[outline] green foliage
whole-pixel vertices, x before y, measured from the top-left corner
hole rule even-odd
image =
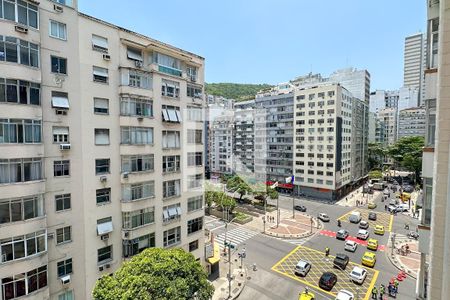
[[[384,158],[386,157],[388,151],[389,150],[380,143],[369,143],[368,146],[368,156],[369,168],[370,170],[376,168],[381,168],[383,165]]]
[[[393,145],[389,148],[388,152],[391,157],[399,164],[407,170],[415,173],[416,181],[420,181],[420,173],[422,165],[422,149],[424,146],[424,138],[419,136],[415,136],[411,137],[404,137],[400,139]]]
[[[252,187],[252,188],[255,199],[261,200],[263,204],[264,204],[268,196],[271,199],[277,199],[279,195],[277,191],[273,188],[262,183],[259,183]]]
[[[205,83],[205,89],[207,94],[218,96],[222,96],[229,99],[234,99],[238,101],[242,101],[247,100],[254,99],[256,93],[263,89],[267,89],[273,86],[266,84],[248,84],[226,83]]]
[[[369,179],[381,179],[383,176],[381,171],[379,170],[373,170],[371,171],[370,171],[368,175],[369,177]]]
[[[248,183],[243,179],[239,176],[235,175],[227,181],[227,187],[230,191],[238,193],[240,195],[240,199],[241,201],[243,196],[252,192],[252,190]]]
[[[133,257],[130,261],[126,262],[112,275],[104,275],[97,281],[93,291],[93,298],[97,300],[133,300],[137,299],[144,300],[156,299],[160,300],[185,299],[192,299],[196,293],[197,299],[207,300],[211,298],[214,292],[213,286],[208,282],[206,274],[199,262],[197,262],[192,254],[186,252],[182,249],[170,249],[150,248],[145,250],[141,253]]]

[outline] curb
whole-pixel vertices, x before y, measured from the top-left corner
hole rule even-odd
[[[231,297],[231,299],[237,299],[243,290],[246,285],[248,276],[248,271],[246,266],[244,265],[243,267],[244,279],[240,287],[238,293],[237,291],[236,295]]]
[[[403,266],[395,264],[392,257],[391,256],[389,252],[391,251],[391,248],[388,248],[388,246],[384,252],[386,256],[392,265],[399,270],[405,272],[405,274],[409,276],[409,277],[413,279],[417,279],[417,276],[414,276],[412,271],[408,269]],[[389,251],[386,251],[386,250],[390,250]]]
[[[316,224],[317,225],[313,228],[317,230],[312,232],[309,231],[305,233],[299,234],[282,234],[270,232],[261,232],[266,235],[277,238],[292,239],[300,239],[309,237],[315,235],[319,230],[323,228],[323,224],[315,218],[312,219],[315,220]]]

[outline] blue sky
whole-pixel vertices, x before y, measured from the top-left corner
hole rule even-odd
[[[371,89],[395,89],[401,87],[403,80],[403,49],[405,36],[421,31],[426,32],[426,0],[169,0],[159,1],[131,0],[127,1],[105,0],[79,0],[79,10],[85,13],[206,57],[206,82],[268,83],[273,84],[287,81],[296,76],[305,74],[311,71],[327,75],[334,70],[350,66],[368,69],[372,77]]]

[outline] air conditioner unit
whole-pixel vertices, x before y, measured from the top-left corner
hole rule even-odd
[[[126,179],[128,179],[129,175],[129,172],[124,172],[123,174],[123,178]]]
[[[104,265],[105,269],[107,269],[111,267],[111,265],[110,264],[106,264]]]
[[[109,234],[104,234],[100,236],[101,240],[104,241],[109,239]]]
[[[59,146],[60,150],[70,150],[71,148],[71,144],[60,144]]]
[[[47,236],[48,239],[53,239],[54,237],[54,233],[48,233]]]
[[[104,270],[104,266],[99,266],[98,270],[100,271],[98,272],[102,272]]]
[[[142,61],[135,60],[137,61],[135,61],[135,65],[137,68],[141,68],[143,64]]]
[[[108,61],[111,59],[110,55],[108,54],[103,54],[103,60]]]
[[[124,239],[128,239],[129,237],[129,231],[123,231],[123,237]]]
[[[71,276],[69,275],[67,275],[60,278],[62,284],[65,285],[69,284],[71,281]]]
[[[100,181],[102,182],[106,182],[107,180],[107,176],[100,176]]]
[[[58,5],[54,4],[53,8],[55,9],[53,10],[59,13],[62,13],[63,11],[63,7]]]
[[[16,25],[15,28],[16,31],[19,32],[24,33],[28,33],[28,28],[20,25]]]

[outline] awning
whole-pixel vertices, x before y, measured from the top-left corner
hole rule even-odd
[[[220,250],[219,246],[215,241],[214,246],[214,255],[212,257],[208,258],[207,259],[208,262],[213,265],[214,264],[218,263],[220,260]]]
[[[293,184],[291,183],[279,183],[278,186],[280,188],[293,189]],[[269,181],[268,182],[267,180],[266,185],[272,186],[275,182]]]
[[[64,97],[54,96],[52,98],[52,107],[57,108],[69,109],[69,103],[68,98]]]
[[[143,61],[141,51],[137,49],[132,48],[128,48],[127,51],[127,57],[133,60],[142,61]]]
[[[97,225],[97,234],[100,235],[106,234],[112,232],[113,230],[113,226],[112,221],[107,222],[98,224]]]

